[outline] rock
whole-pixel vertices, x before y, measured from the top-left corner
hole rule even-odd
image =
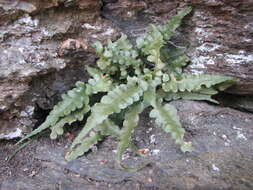
[[[146,0],[135,1],[131,0],[86,0],[79,1],[73,0],[47,0],[43,1],[33,0],[26,1],[22,0],[6,1],[0,0],[0,67],[1,71],[0,76],[0,139],[16,138],[25,132],[29,132],[35,124],[39,124],[60,98],[60,94],[65,92],[72,87],[77,80],[86,81],[87,75],[84,69],[85,65],[94,64],[96,59],[94,52],[90,51],[91,43],[97,40],[106,43],[107,39],[116,39],[122,31],[130,36],[131,40],[147,31],[149,23],[162,24],[186,6],[193,6],[194,10],[184,21],[177,34],[170,43],[178,45],[189,44],[188,54],[192,63],[186,68],[186,72],[197,73],[207,73],[228,74],[236,77],[240,84],[228,91],[232,96],[233,104],[224,100],[223,104],[252,111],[252,98],[247,98],[242,101],[243,97],[248,97],[253,94],[252,41],[252,4],[250,0],[240,1],[192,0],[168,1]],[[70,38],[77,42],[75,48],[64,48],[60,46]],[[155,149],[152,154],[159,154],[159,149]],[[217,169],[217,165],[211,166]],[[239,94],[239,96],[232,95]]]
[[[253,120],[252,114],[236,111],[232,109],[209,105],[205,102],[183,101],[172,102],[177,108],[180,114],[181,121],[186,131],[186,140],[193,143],[194,151],[191,153],[182,153],[169,135],[164,133],[161,128],[154,125],[154,122],[149,119],[147,113],[142,115],[140,124],[135,133],[135,140],[139,148],[145,148],[151,150],[149,154],[145,157],[139,157],[128,151],[124,155],[124,164],[129,167],[137,167],[144,163],[150,163],[148,166],[137,172],[129,172],[117,169],[114,162],[116,145],[117,141],[112,138],[108,138],[98,146],[98,150],[94,152],[90,152],[85,156],[73,161],[67,163],[64,158],[64,152],[66,152],[66,138],[64,137],[55,144],[52,142],[47,142],[48,137],[45,137],[39,141],[33,143],[33,154],[28,157],[34,161],[28,161],[20,166],[19,171],[23,171],[25,167],[34,168],[26,174],[22,173],[16,175],[14,181],[12,177],[8,177],[0,182],[2,190],[13,189],[32,189],[36,186],[38,190],[43,189],[52,189],[57,186],[61,189],[81,189],[85,188],[92,189],[151,189],[181,189],[185,190],[206,189],[232,189],[230,190],[242,189],[249,190],[253,188],[252,162],[253,156],[252,145],[253,147],[253,130],[251,124]],[[12,162],[18,161],[21,157],[26,160],[23,154],[28,154],[24,151],[23,153],[19,153]],[[41,164],[36,168],[44,168],[35,170],[33,164]],[[32,179],[28,175],[33,175]]]
[[[251,95],[237,95],[225,94],[221,94],[218,98],[221,103],[225,106],[229,106],[234,108],[237,109],[244,111],[251,112],[253,113],[253,96]]]
[[[104,9],[112,13],[114,17],[117,17],[117,19],[128,20],[131,18],[132,18],[136,17],[138,13],[146,8],[147,8],[147,4],[143,1],[124,0],[123,0],[119,0],[119,1],[111,3],[105,5]]]
[[[60,94],[71,88],[77,80],[85,80],[86,74],[84,70],[86,64],[94,64],[95,53],[91,51],[90,44],[97,40],[106,41],[108,37],[113,39],[118,36],[119,30],[108,21],[99,18],[101,5],[101,1],[79,1],[66,7],[56,8],[64,2],[56,1],[23,1],[21,0],[12,2],[0,1],[0,13],[1,17],[0,34],[0,103],[0,138],[14,138],[19,137],[22,133],[30,131],[36,122],[36,118],[42,120],[36,116],[37,112],[40,115],[36,110],[51,109],[59,99]],[[69,53],[60,51],[60,45],[70,37],[78,41],[82,41],[82,48],[72,49]],[[34,112],[27,115],[24,114],[29,106],[33,108]],[[41,89],[38,89],[34,84],[40,85]],[[45,81],[40,81],[43,77]],[[51,79],[56,81],[48,81]]]
[[[252,10],[253,5],[251,0],[240,1],[199,0],[163,1],[151,0],[103,0],[83,0],[79,1],[73,0],[16,0],[10,1],[0,0],[0,139],[11,139],[19,137],[25,132],[29,132],[35,124],[41,122],[59,99],[61,94],[70,89],[77,80],[86,81],[87,77],[84,67],[95,63],[96,57],[90,46],[94,41],[99,40],[106,44],[107,39],[115,40],[121,32],[126,33],[132,40],[147,31],[149,23],[162,24],[186,6],[193,6],[194,10],[184,21],[177,33],[170,43],[180,46],[189,45],[187,52],[191,60],[191,64],[186,68],[186,72],[197,73],[209,73],[226,74],[234,76],[238,79],[239,85],[229,91],[230,95],[223,95],[222,106],[230,106],[252,112],[253,77],[252,38]],[[253,118],[251,114],[211,105],[203,102],[179,101],[173,103],[177,106],[183,125],[187,131],[185,139],[193,143],[195,151],[191,153],[183,154],[170,138],[159,128],[147,119],[147,115],[143,115],[141,119],[141,125],[135,133],[135,140],[140,148],[149,152],[146,157],[141,158],[128,151],[124,155],[124,164],[131,167],[137,167],[144,163],[149,162],[149,166],[135,173],[131,173],[117,169],[114,162],[116,145],[116,139],[108,138],[98,146],[98,152],[92,152],[68,164],[64,159],[67,145],[65,137],[55,142],[50,142],[48,137],[33,143],[32,148],[25,150],[7,164],[3,158],[14,149],[5,142],[0,142],[0,167],[0,186],[2,190],[11,189],[146,189],[253,189],[252,160],[253,133],[252,128]]]
[[[161,24],[166,22],[170,17],[174,15],[185,6],[194,6],[193,11],[186,19],[175,39],[172,39],[173,43],[179,41],[189,45],[187,53],[190,58],[191,62],[186,71],[196,74],[203,73],[224,74],[234,76],[240,83],[236,86],[228,91],[233,94],[253,94],[253,74],[252,40],[252,24],[253,16],[249,12],[253,10],[252,1],[248,0],[244,1],[214,1],[204,0],[170,1],[169,2],[163,1],[159,2],[151,0],[145,0],[146,5],[145,9],[134,3],[128,6],[124,6],[125,2],[129,3],[133,1],[119,1],[116,3],[107,3],[102,12],[108,20],[109,19],[120,27],[130,36],[139,36],[147,30],[148,24],[153,23]],[[127,14],[129,7],[136,11],[133,18],[130,21]],[[140,1],[140,3],[145,1]]]
[[[252,35],[252,24],[253,16],[249,12],[253,10],[252,1],[236,1],[232,2],[228,1],[223,2],[217,1],[197,1],[195,9],[190,20],[188,23],[192,28],[188,35],[191,46],[189,53],[192,64],[188,67],[188,71],[194,73],[208,73],[225,74],[235,76],[240,81],[238,86],[230,90],[231,93],[240,94],[253,94],[253,77],[252,73],[253,69],[253,59],[252,52],[253,48],[252,44],[253,40]],[[197,6],[204,5],[211,7],[203,9]]]

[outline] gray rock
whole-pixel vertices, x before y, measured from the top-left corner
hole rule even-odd
[[[59,100],[60,94],[70,89],[77,80],[85,80],[87,75],[84,70],[86,64],[94,64],[95,54],[88,51],[73,50],[71,54],[65,55],[59,55],[59,51],[61,44],[70,37],[90,42],[91,43],[96,40],[100,40],[104,41],[108,38],[115,38],[118,34],[118,30],[108,21],[98,18],[101,4],[97,1],[81,1],[73,7],[76,11],[69,11],[68,7],[61,9],[52,9],[60,5],[61,2],[55,1],[23,1],[21,0],[12,2],[0,1],[0,9],[4,9],[0,13],[9,17],[4,17],[6,22],[0,26],[0,124],[0,139],[5,138],[7,139],[19,137],[24,133],[31,131],[37,119],[41,120],[37,115],[37,110],[48,111]],[[28,107],[33,107],[34,113],[24,114]],[[10,16],[11,13],[17,15],[17,17]],[[93,8],[91,11],[89,7]]]
[[[66,145],[63,141],[56,144],[49,143],[45,143],[46,137],[35,144],[36,150],[32,155],[40,164],[42,169],[38,171],[31,177],[22,175],[16,177],[14,181],[11,177],[4,180],[1,185],[2,190],[13,189],[32,189],[37,185],[36,189],[53,189],[57,187],[61,189],[81,189],[81,187],[89,189],[181,189],[189,190],[202,189],[230,189],[234,190],[241,189],[249,190],[253,188],[252,162],[253,156],[252,145],[253,147],[253,119],[252,114],[245,113],[228,108],[223,108],[216,106],[209,105],[203,102],[185,101],[177,101],[172,103],[178,108],[182,123],[187,132],[185,138],[193,143],[194,151],[186,154],[182,153],[177,145],[175,145],[169,134],[165,134],[160,128],[154,125],[152,121],[148,119],[148,114],[142,115],[140,125],[135,133],[135,139],[139,148],[147,148],[151,151],[146,157],[139,157],[128,151],[124,155],[124,164],[129,167],[136,167],[148,162],[149,166],[145,167],[137,172],[128,172],[117,168],[114,163],[116,143],[114,138],[108,138],[98,146],[97,152],[89,152],[87,155],[68,163],[64,159],[64,152],[66,152]],[[150,136],[156,139],[150,143]]]
[[[176,45],[189,44],[188,54],[193,62],[185,71],[193,73],[209,73],[228,74],[236,77],[240,83],[237,87],[229,90],[231,94],[253,94],[252,57],[252,0],[238,1],[214,1],[208,0],[166,1],[148,0],[135,2],[129,0],[107,1],[103,8],[100,0],[64,1],[60,0],[48,1],[28,0],[30,1],[16,0],[11,2],[0,0],[0,115],[0,139],[12,139],[20,136],[25,132],[29,132],[37,121],[42,119],[58,100],[61,94],[71,88],[77,80],[85,81],[87,77],[84,66],[88,64],[94,64],[96,58],[94,53],[77,49],[59,56],[58,51],[62,48],[61,44],[68,39],[83,40],[89,44],[98,39],[104,43],[108,39],[116,39],[121,30],[133,39],[146,31],[149,23],[164,23],[179,10],[188,5],[194,5],[194,11],[184,21],[176,36],[171,43]],[[172,140],[143,115],[141,121],[141,125],[135,133],[135,140],[139,147],[150,149],[150,153],[144,158],[138,157],[128,150],[124,155],[124,164],[130,167],[136,167],[148,162],[149,166],[135,173],[128,172],[117,169],[114,162],[116,143],[115,139],[109,138],[99,145],[97,152],[92,152],[68,164],[64,159],[64,154],[68,146],[65,142],[67,137],[63,138],[55,144],[45,138],[33,144],[33,147],[16,156],[13,162],[5,163],[0,156],[0,189],[7,189],[140,189],[253,189],[252,161],[253,157],[252,146],[253,133],[252,128],[253,120],[252,115],[227,108],[212,106],[202,102],[179,101],[172,103],[177,106],[183,125],[187,131],[186,140],[191,141],[195,149],[192,153],[182,154]],[[230,101],[223,104],[252,112],[252,99],[232,96]],[[4,141],[0,146],[1,154],[6,155],[12,149]],[[242,97],[251,97],[247,95]]]

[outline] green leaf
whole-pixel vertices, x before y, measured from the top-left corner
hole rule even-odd
[[[146,106],[151,105],[155,105],[156,103],[156,86],[152,86],[150,84],[147,90],[147,91],[144,92],[144,97],[143,102],[144,102]]]
[[[103,50],[103,46],[101,42],[97,41],[92,45],[94,48],[95,48],[98,55],[102,55],[104,48]]]
[[[103,139],[103,136],[98,132],[94,133],[96,132],[91,132],[88,137],[86,137],[83,141],[75,150],[76,151],[67,152],[66,157],[65,155],[66,160],[70,161],[75,159],[82,155],[86,152],[90,150],[92,146],[96,144]]]
[[[62,95],[63,100],[56,105],[54,107],[47,117],[44,123],[42,124],[36,129],[21,139],[17,144],[18,144],[31,137],[50,127],[55,125],[59,120],[60,118],[68,115],[72,112],[85,106],[89,103],[89,98],[86,94],[85,90],[86,88],[85,84],[81,82],[77,82],[76,84],[76,88],[73,89]]]
[[[139,80],[136,78],[128,78],[128,83],[125,85],[121,85],[117,87],[102,98],[100,103],[96,103],[92,108],[91,110],[91,114],[87,120],[86,124],[74,141],[71,146],[71,151],[69,152],[75,152],[78,147],[81,146],[85,138],[91,130],[95,128],[105,120],[111,115],[114,113],[118,113],[122,110],[126,108],[135,102],[140,100],[140,98],[143,94],[144,90],[139,84]]]
[[[52,139],[56,139],[58,135],[62,135],[64,133],[64,129],[63,128],[65,124],[69,124],[69,125],[76,121],[82,121],[85,113],[87,113],[90,109],[91,108],[88,105],[83,107],[83,108],[72,112],[68,115],[60,119],[55,125],[50,128],[51,130],[50,138]]]
[[[151,24],[152,29],[150,32],[145,35],[142,36],[137,38],[136,40],[137,48],[141,50],[144,55],[147,55],[147,59],[148,61],[156,64],[156,69],[160,70],[164,67],[164,63],[162,61],[160,57],[160,50],[164,44],[165,43],[163,39],[163,37],[161,33],[156,26],[152,25]]]
[[[181,79],[177,80],[175,77],[171,76],[172,80],[171,80],[167,82],[163,83],[162,87],[164,91],[168,92],[171,91],[175,93],[181,91],[181,92],[186,91],[190,92],[199,90],[203,87],[209,88],[216,85],[221,83],[223,84],[227,82],[231,85],[231,81],[233,81],[233,78],[229,76],[219,75],[210,75],[206,74],[196,75],[182,74]]]
[[[111,136],[116,137],[120,139],[121,134],[121,130],[120,129],[112,120],[108,119],[107,118],[104,122],[96,127],[95,130],[101,133],[101,135],[106,136]],[[138,154],[138,148],[132,143],[134,142],[130,142],[129,148],[130,148],[135,152]]]
[[[87,67],[87,69],[88,73],[94,78],[92,78],[88,80],[89,86],[92,92],[92,94],[95,94],[99,92],[107,92],[111,90],[113,86],[112,81],[112,80],[108,75],[104,75],[102,72],[97,69],[89,67]]]
[[[167,24],[159,27],[159,31],[162,33],[164,40],[168,41],[168,40],[172,39],[171,38],[174,34],[175,30],[179,27],[181,23],[183,18],[188,14],[191,12],[192,8],[190,7],[189,7],[185,9],[184,10],[179,12],[178,14],[174,16],[169,20]]]
[[[99,60],[97,62],[98,67],[105,73],[109,75],[116,75],[119,70],[121,74],[121,78],[126,79],[127,75],[126,71],[130,68],[136,69],[137,68],[142,64],[142,62],[138,57],[138,53],[133,47],[129,40],[128,40],[126,35],[122,34],[120,38],[116,41],[112,43],[109,39],[107,47],[105,47],[103,52],[100,56]]]
[[[125,116],[125,119],[123,123],[123,127],[121,131],[120,137],[120,141],[118,145],[117,151],[117,155],[116,160],[118,164],[121,168],[128,169],[121,164],[122,156],[126,149],[130,146],[131,142],[131,137],[134,131],[134,129],[138,124],[139,119],[139,115],[143,110],[143,105],[139,103],[138,104],[131,106]]]
[[[172,47],[163,47],[161,50],[161,58],[164,63],[166,63],[165,71],[166,69],[167,73],[174,74],[179,74],[179,76],[182,72],[182,68],[188,64],[189,60],[189,58],[185,55],[184,51],[178,48]]]
[[[103,123],[99,124],[95,129],[95,130],[100,132],[101,134],[101,135],[105,136],[109,136],[120,137],[120,129],[113,121],[108,118],[109,119],[104,120]]]
[[[170,133],[172,137],[175,141],[177,144],[181,145],[181,149],[185,148],[184,146],[186,145],[183,139],[185,131],[181,126],[179,118],[177,114],[177,111],[173,105],[167,104],[163,106],[159,103],[157,103],[153,110],[150,112],[150,116],[151,118],[155,118],[156,123],[161,126],[163,130],[167,133]]]
[[[191,100],[204,100],[208,101],[218,104],[220,103],[215,100],[211,98],[211,95],[204,94],[191,92],[181,92],[175,93],[171,92],[173,93],[168,93],[166,97],[164,98],[168,101],[180,99]]]

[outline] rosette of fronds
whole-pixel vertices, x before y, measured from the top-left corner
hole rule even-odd
[[[71,124],[76,121],[82,121],[85,116],[87,120],[79,134],[75,139],[66,155],[66,160],[73,160],[90,150],[92,146],[96,144],[107,136],[113,136],[119,139],[116,159],[119,166],[126,169],[121,163],[121,158],[124,152],[128,148],[137,149],[132,141],[134,129],[138,126],[139,116],[145,108],[152,107],[150,115],[161,129],[170,134],[183,152],[192,150],[191,143],[184,141],[185,130],[182,126],[175,107],[168,102],[178,99],[203,100],[210,101],[214,103],[219,103],[211,97],[219,92],[219,90],[224,90],[233,84],[233,78],[229,76],[204,74],[200,75],[182,74],[183,68],[188,64],[189,59],[181,49],[175,49],[171,50],[167,44],[184,17],[192,10],[188,8],[176,15],[166,25],[160,26],[152,25],[150,31],[146,34],[136,39],[136,46],[132,45],[124,33],[117,41],[113,42],[109,40],[107,45],[103,46],[100,42],[96,42],[94,46],[99,57],[96,68],[87,67],[87,70],[91,77],[87,83],[77,82],[76,87],[62,96],[62,101],[57,104],[46,119],[44,123],[32,132],[19,141],[22,142],[48,128],[52,130],[50,137],[54,139],[63,134],[65,124]],[[89,101],[94,94],[101,95],[100,99],[91,105]],[[122,123],[122,127],[116,124]],[[115,122],[115,118],[120,121]]]

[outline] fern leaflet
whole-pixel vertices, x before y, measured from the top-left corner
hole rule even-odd
[[[196,75],[182,74],[179,80],[177,80],[173,75],[169,76],[171,77],[171,80],[167,82],[163,83],[162,87],[164,91],[168,92],[171,91],[175,93],[180,91],[182,92],[186,91],[190,92],[194,90],[195,91],[200,90],[204,85],[204,87],[209,88],[215,85],[220,84],[224,82],[232,81],[233,79],[232,77],[219,75],[212,75],[206,74]]]
[[[190,151],[190,149],[188,150],[184,150],[184,149],[187,144],[183,139],[185,131],[182,127],[180,123],[179,118],[177,114],[177,111],[173,105],[167,104],[163,106],[159,103],[157,102],[156,106],[154,108],[150,113],[150,117],[153,118],[155,118],[156,123],[161,126],[164,131],[168,133],[171,133],[172,138],[174,139],[177,144],[181,145],[181,149],[185,151]]]
[[[62,95],[62,101],[55,105],[52,111],[51,111],[43,124],[29,134],[22,138],[17,144],[18,144],[31,137],[50,127],[55,125],[59,120],[60,118],[68,115],[72,112],[83,107],[87,106],[89,102],[89,98],[86,94],[86,89],[85,84],[81,82],[77,82],[76,84],[76,88],[73,89]]]
[[[126,114],[126,115],[125,119],[123,123],[123,127],[121,131],[120,137],[120,141],[118,145],[117,152],[117,156],[116,160],[121,168],[128,169],[130,168],[126,168],[121,164],[122,156],[124,152],[130,145],[132,133],[134,132],[134,128],[138,125],[139,118],[139,114],[143,111],[143,105],[139,103],[137,105],[133,105]]]
[[[74,141],[71,146],[71,152],[75,152],[78,146],[82,146],[82,143],[84,143],[84,139],[88,134],[91,130],[95,128],[105,120],[112,114],[114,113],[118,113],[123,109],[124,109],[135,102],[139,100],[143,93],[144,89],[139,85],[138,80],[137,78],[129,78],[127,84],[125,85],[121,85],[117,87],[102,98],[100,103],[96,103],[91,109],[91,114],[87,120],[86,124],[83,129],[79,134]]]

